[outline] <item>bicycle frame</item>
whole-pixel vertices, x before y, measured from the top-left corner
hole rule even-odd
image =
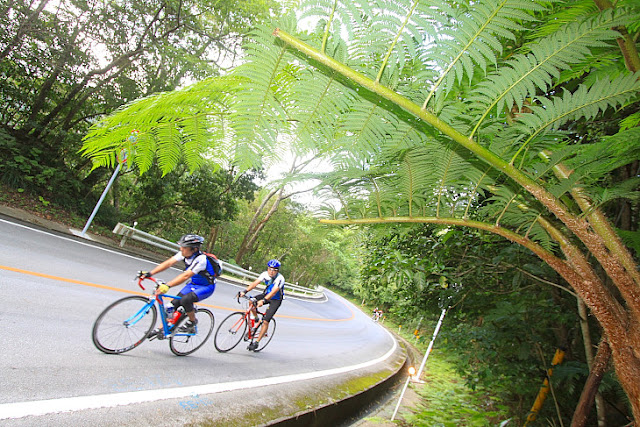
[[[262,324],[263,319],[265,312],[259,311],[255,303],[256,302],[253,297],[249,297],[245,295],[244,298],[248,300],[249,305],[242,318],[232,326],[235,327],[242,324],[242,322],[246,322],[248,326],[248,334],[247,338],[251,340],[254,338],[253,329]],[[250,315],[255,307],[256,314],[260,316],[259,318],[254,316],[253,320]]]
[[[162,324],[162,328],[165,337],[171,336],[171,331],[175,325],[174,323],[168,323],[166,316],[166,311],[163,298],[180,299],[177,295],[160,294],[158,295],[153,295],[149,297],[149,303],[141,308],[138,312],[125,321],[125,325],[134,324],[147,314],[148,311],[153,304],[157,304],[160,312],[160,317]],[[142,281],[146,279],[153,281],[157,288],[159,285],[157,280],[152,277],[146,278],[138,278],[138,284],[143,290],[147,289],[142,285]],[[175,336],[188,336],[194,334],[184,333],[176,333]]]

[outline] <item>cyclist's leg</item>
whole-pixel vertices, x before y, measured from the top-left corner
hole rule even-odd
[[[272,300],[267,302],[269,306],[262,320],[262,326],[259,335],[257,339],[258,342],[263,338],[266,333],[268,329],[269,323],[279,308],[281,304],[282,300]]]
[[[264,300],[266,295],[265,293],[261,293],[253,297],[256,299],[256,303],[261,300]],[[257,311],[257,307],[253,305],[252,310],[253,317],[257,319],[258,316]],[[266,303],[267,303],[266,299],[265,302]]]
[[[269,306],[263,318],[260,332],[257,339],[247,348],[252,351],[261,351],[271,340],[275,331],[276,321],[273,317],[281,304],[281,300],[273,300],[269,302]]]
[[[196,292],[189,292],[181,297],[179,303],[184,309],[190,320],[195,320],[194,303],[200,300]]]
[[[215,289],[215,285],[210,285],[208,286],[195,286],[191,287],[192,291],[183,295],[179,294],[181,297],[179,304],[183,307],[190,322],[183,323],[187,331],[192,330],[197,323],[196,312],[193,304],[204,299],[212,295]]]

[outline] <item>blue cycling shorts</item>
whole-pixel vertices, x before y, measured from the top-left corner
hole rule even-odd
[[[214,293],[215,289],[215,284],[207,285],[194,285],[193,283],[189,283],[181,289],[180,294],[183,295],[189,294],[190,292],[194,292],[197,296],[199,302],[209,297]]]

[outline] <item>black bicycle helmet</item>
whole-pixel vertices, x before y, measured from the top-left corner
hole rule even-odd
[[[187,234],[182,236],[178,242],[177,242],[180,247],[188,247],[199,248],[202,244],[204,242],[204,238],[198,235],[194,234]]]

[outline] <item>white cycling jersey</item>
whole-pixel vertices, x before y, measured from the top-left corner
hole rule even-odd
[[[267,295],[276,287],[279,288],[279,292],[276,293],[272,299],[275,300],[280,300],[284,293],[285,279],[282,274],[278,273],[271,284],[269,284],[271,281],[271,276],[269,276],[267,271],[263,271],[258,278],[267,288],[265,289],[264,294]]]
[[[206,255],[202,252],[197,256],[193,258],[186,258],[179,252],[172,257],[177,261],[183,261],[186,266],[185,270],[192,270],[196,274],[197,274],[203,271],[207,268],[207,262]]]

